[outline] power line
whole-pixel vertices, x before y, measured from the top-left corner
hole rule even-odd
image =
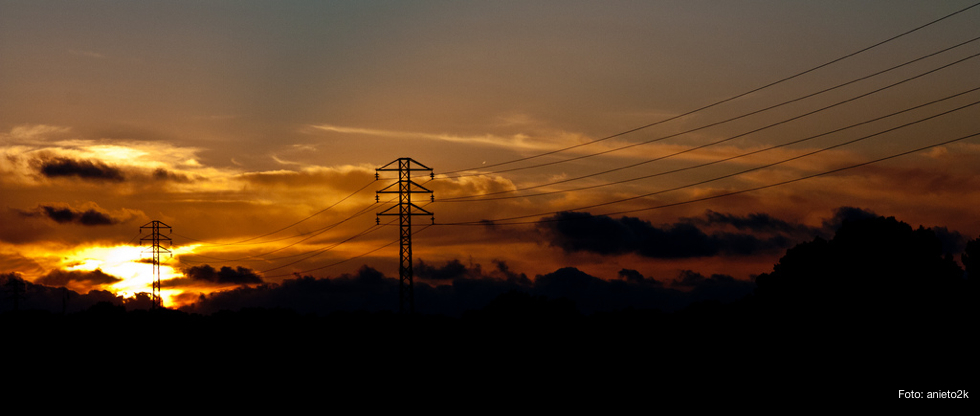
[[[382,228],[381,226],[372,224],[369,228],[355,235],[334,244],[323,249],[317,250],[312,254],[308,256],[298,260],[282,265],[261,271],[259,272],[265,274],[270,271],[276,270],[296,264],[320,255],[356,238],[370,233]]]
[[[499,163],[488,166],[482,166],[479,168],[495,167],[531,159],[568,150],[631,133],[640,130],[660,124],[713,107],[720,104],[742,97],[811,72],[821,68],[866,51],[906,35],[970,9],[980,4],[978,3],[943,17],[934,21],[883,41],[876,44],[813,68],[795,75],[785,78],[755,89],[726,99],[700,108],[684,114],[636,128],[631,130],[586,143],[579,144],[561,149],[511,161]],[[259,236],[240,241],[235,243],[217,244],[214,246],[232,245],[239,244],[251,241],[277,233],[297,225],[329,209],[343,201],[342,200],[321,211],[290,225],[275,231]],[[335,245],[310,256],[282,266],[267,270],[262,273],[291,265],[308,259],[316,256],[330,249],[358,237],[374,231],[376,229],[373,225],[371,228],[340,242]],[[279,251],[319,235],[319,233],[315,235],[274,251]],[[363,256],[393,244],[393,241],[387,244],[355,258]],[[464,171],[468,169],[446,172],[451,174]],[[354,193],[356,194],[370,185],[369,184]],[[809,96],[795,100],[797,101],[809,97]],[[268,242],[252,243],[258,244],[269,243]],[[350,194],[346,199],[355,194]],[[598,153],[601,154],[608,152]],[[956,140],[962,140],[963,138]]]
[[[445,174],[450,174],[473,170],[483,169],[511,164],[562,152],[615,138],[684,117],[754,93],[799,77],[873,49],[957,15],[980,5],[980,3],[976,3],[964,8],[874,44],[811,68],[795,74],[756,88],[675,116],[628,130],[591,141],[530,156],[492,164],[445,172]]]
[[[810,152],[777,162],[764,165],[686,185],[673,188],[587,206],[574,208],[570,210],[556,211],[491,220],[450,223],[441,223],[437,225],[484,225],[490,223],[498,225],[535,223],[539,221],[528,221],[512,222],[516,220],[554,214],[561,212],[595,208],[638,199],[695,186],[774,166],[822,152],[835,148],[840,147],[897,130],[932,119],[979,104],[980,100],[975,102],[938,114],[876,133]],[[920,150],[966,139],[980,134],[980,132],[947,142],[925,147]],[[907,154],[906,152],[876,160],[872,163]],[[838,169],[804,178],[813,177],[845,169]],[[642,211],[647,209],[623,211],[621,212],[633,212]],[[765,189],[772,186],[754,188],[749,190]],[[687,203],[701,201],[705,198],[684,202]],[[779,184],[796,182],[798,180],[791,180]],[[870,163],[863,163],[851,167],[863,166]],[[668,206],[681,205],[679,203],[664,205]],[[732,195],[744,192],[733,192]]]
[[[560,164],[584,159],[669,139],[727,123],[758,114],[838,89],[894,70],[937,55],[979,40],[980,37],[976,37],[958,44],[905,62],[886,69],[799,97],[723,120],[714,122],[684,131],[641,142],[593,153],[578,156],[556,161],[483,173],[504,173]],[[942,66],[850,99],[786,120],[786,122],[822,111],[835,106],[867,96],[961,63],[980,55],[974,54]],[[479,174],[462,175],[441,177],[436,179],[451,179],[470,176],[475,176]],[[641,165],[650,161],[611,170],[620,170]],[[768,127],[781,124],[777,123]]]
[[[903,152],[873,160],[810,175],[763,186],[700,198],[686,201],[639,209],[621,211],[608,213],[603,215],[620,215],[624,214],[658,209],[719,198],[771,188],[797,182],[816,177],[823,176],[880,162],[915,153],[932,148],[957,142],[974,137],[980,136],[980,132],[965,136]]]
[[[294,257],[305,254],[305,253],[270,259],[263,259],[260,257],[270,254],[281,251],[318,236],[352,219],[356,218],[365,214],[373,208],[375,204],[369,204],[361,210],[337,222],[313,231],[286,238],[267,241],[262,243],[268,243],[290,238],[294,238],[308,234],[312,234],[307,237],[282,247],[263,253],[235,259],[230,259],[194,254],[189,255],[195,257],[205,258],[222,261],[262,261],[277,260],[285,258]],[[202,263],[200,262],[195,262],[191,261],[191,263]]]
[[[307,270],[286,274],[267,276],[264,277],[271,278],[289,276],[291,275],[307,273],[324,269],[338,265],[346,262],[352,260],[363,257],[385,248],[399,242],[399,240],[397,239],[391,241],[386,244],[364,253],[354,256],[323,266]],[[425,227],[431,226],[430,224]]]
[[[400,309],[404,312],[408,302],[408,312],[414,312],[411,243],[412,230],[411,217],[415,215],[432,215],[427,211],[411,202],[412,193],[430,193],[432,192],[411,180],[411,171],[425,171],[430,172],[433,170],[410,158],[401,158],[377,170],[382,171],[396,171],[400,174],[398,182],[382,189],[376,193],[397,193],[399,214],[388,213],[393,207],[382,211],[377,215],[397,215],[400,227],[400,267],[399,271],[400,279]],[[301,259],[259,272],[264,273],[286,267],[310,259],[358,237],[373,232],[382,227],[379,220],[377,225],[368,228],[360,233]],[[301,272],[302,273],[313,271],[339,264],[377,251],[394,243],[390,242],[369,252],[322,267]],[[399,190],[393,191],[388,189],[397,184]],[[393,220],[384,225],[392,224]]]
[[[289,225],[268,233],[231,243],[226,243],[208,244],[208,246],[214,247],[234,245],[242,245],[247,242],[256,240],[260,238],[272,235],[300,224],[333,208],[367,188],[376,182],[376,180],[370,182],[331,205],[319,211]],[[299,234],[299,235],[261,242],[249,243],[250,244],[261,244],[299,237],[310,233]],[[189,240],[206,243],[206,241],[176,234],[174,234]]]
[[[762,186],[740,190],[693,199],[643,208],[605,213],[600,215],[610,216],[654,210],[710,200],[771,188],[831,174],[872,164],[918,152],[932,148],[957,142],[974,137],[980,136],[980,132],[969,135],[903,152],[873,160],[793,179]],[[437,225],[505,225],[530,224],[563,221],[558,219],[542,219],[538,220],[502,223],[489,220],[479,222],[434,224]],[[546,214],[556,214],[569,211],[557,211]]]
[[[360,258],[378,251],[394,244],[400,241],[400,238],[389,242],[383,245],[366,252],[323,266],[311,269],[285,274],[264,276],[268,278],[282,277],[297,274],[307,273],[320,270],[338,265],[354,259]],[[429,224],[422,227],[419,231],[414,231],[414,235],[418,235],[433,226]],[[379,227],[391,226],[395,220],[379,225]],[[428,204],[427,202],[423,207]]]
[[[328,268],[359,258],[363,257],[383,249],[399,242],[400,238],[389,242],[383,245],[363,253],[323,266],[311,269],[296,272],[288,274],[265,276],[267,278],[281,277],[312,272]],[[419,230],[414,232],[416,236],[433,226],[430,223]],[[395,221],[393,219],[392,221],[384,225],[390,224]]]
[[[142,236],[142,232],[140,232],[130,239],[125,245],[130,245]]]
[[[479,202],[532,197],[573,192],[592,189],[641,180],[713,165],[723,162],[807,141],[892,117],[980,90],[980,86],[969,90],[908,108],[882,116],[819,134],[753,151],[696,165],[671,170],[612,182],[578,188],[519,195],[503,196],[488,198],[472,198],[479,196],[517,192],[580,180],[664,159],[697,150],[724,142],[786,122],[782,121],[762,128],[718,141],[680,151],[636,164],[558,181],[512,190],[489,193],[481,195],[463,196],[443,199],[437,202],[459,203],[464,202]]]

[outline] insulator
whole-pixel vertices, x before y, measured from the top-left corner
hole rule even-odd
[[[434,173],[432,172],[430,172],[430,179],[434,180]]]
[[[430,195],[430,201],[433,202],[434,202],[434,195]]]
[[[376,203],[379,203],[380,202],[380,198],[379,195],[376,195]]]
[[[376,225],[380,225],[380,218],[378,217],[376,217]]]
[[[376,171],[375,178],[375,180],[379,180],[379,175]]]

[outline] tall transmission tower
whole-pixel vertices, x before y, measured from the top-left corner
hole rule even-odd
[[[430,200],[435,201],[431,191],[411,180],[411,172],[425,171],[429,172],[430,179],[435,178],[432,169],[410,158],[400,158],[376,170],[376,181],[379,177],[378,172],[387,171],[397,171],[399,176],[398,181],[378,191],[375,200],[380,203],[380,194],[398,194],[398,204],[378,213],[376,220],[380,225],[380,216],[398,216],[400,227],[400,259],[399,276],[400,286],[399,290],[400,306],[400,312],[405,313],[407,303],[409,313],[414,313],[414,300],[412,250],[412,216],[429,215],[434,223],[434,217],[432,213],[414,204],[411,199],[412,194],[430,194]]]
[[[140,239],[141,245],[145,242],[150,242],[151,246],[147,249],[153,254],[153,270],[154,276],[152,298],[152,306],[154,309],[162,307],[161,294],[160,265],[160,254],[164,252],[172,256],[172,252],[168,249],[161,246],[161,242],[167,242],[169,246],[172,246],[172,239],[168,236],[161,235],[161,229],[166,229],[168,234],[172,232],[172,228],[160,221],[155,220],[140,227],[140,235],[146,229],[151,230],[150,234]],[[148,252],[145,249],[143,253]]]

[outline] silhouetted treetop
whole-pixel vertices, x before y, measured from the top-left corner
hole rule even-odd
[[[757,277],[757,294],[769,300],[778,299],[806,304],[817,302],[826,305],[853,307],[860,305],[866,306],[902,302],[931,291],[946,290],[963,281],[963,272],[950,255],[942,253],[942,243],[933,230],[921,227],[914,229],[909,225],[894,218],[878,217],[844,222],[831,240],[818,239],[798,245],[787,252],[774,267],[773,272]]]
[[[967,242],[965,250],[961,256],[961,260],[966,270],[969,279],[974,281],[980,278],[980,236],[979,238]]]

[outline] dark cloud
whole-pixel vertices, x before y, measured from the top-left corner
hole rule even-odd
[[[122,279],[105,273],[99,269],[91,271],[70,271],[58,269],[50,272],[41,278],[37,279],[36,283],[48,286],[62,287],[67,286],[72,282],[76,282],[81,283],[87,286],[110,284],[122,281]]]
[[[414,269],[415,275],[421,278],[426,279],[440,281],[450,281],[459,278],[464,278],[470,275],[470,270],[457,259],[452,260],[447,262],[444,266],[440,267],[431,266],[420,259]],[[479,269],[475,272],[479,274]]]
[[[28,217],[44,216],[60,224],[72,223],[87,226],[114,225],[123,221],[114,218],[107,213],[92,209],[81,211],[70,208],[72,207],[41,205],[34,212],[28,211],[20,211],[20,215]]]
[[[75,212],[68,208],[58,208],[47,206],[40,207],[43,211],[48,217],[56,222],[61,223],[65,223],[74,221],[79,215]]]
[[[444,266],[440,267],[431,266],[420,259],[414,269],[415,275],[424,279],[448,281],[458,278],[466,277],[468,271],[466,267],[457,259],[452,260],[447,262]]]
[[[233,268],[225,266],[218,270],[209,265],[195,266],[183,271],[185,275],[191,282],[204,282],[218,284],[258,284],[263,282],[261,278],[253,271],[247,268],[241,267]]]
[[[724,225],[731,226],[738,230],[745,230],[757,233],[764,233],[772,235],[781,235],[789,237],[803,237],[803,241],[814,236],[821,236],[829,239],[845,221],[854,221],[877,217],[878,215],[871,211],[860,208],[846,206],[837,208],[831,217],[823,221],[820,227],[813,227],[805,224],[783,220],[764,213],[753,213],[743,216],[707,210],[702,216],[682,219],[686,222],[705,227]]]
[[[652,258],[681,258],[704,257],[723,254],[734,255],[749,255],[788,247],[794,242],[784,235],[758,236],[751,234],[722,232],[707,234],[695,225],[686,221],[657,227],[646,221],[631,217],[616,219],[606,216],[594,216],[588,213],[563,212],[539,222],[539,228],[545,232],[550,244],[569,252],[583,251],[606,255],[633,253]]]
[[[717,254],[717,248],[707,246],[707,236],[691,224],[679,224],[673,227],[659,228],[653,226],[648,222],[633,217],[623,217],[618,220],[607,216],[594,216],[588,213],[570,212],[563,212],[545,220],[541,225],[551,236],[551,245],[559,247],[568,252],[584,251],[607,255],[640,252],[650,257],[676,258],[685,257],[697,257]]]
[[[39,169],[40,173],[49,178],[60,177],[77,177],[84,180],[121,182],[125,179],[120,169],[108,165],[99,161],[77,160],[66,158],[56,158],[54,159],[41,162]]]
[[[465,265],[458,259],[449,260],[443,266],[439,267],[428,264],[424,260],[419,259],[414,268],[414,273],[416,277],[432,281],[434,283],[448,283],[460,279],[473,279],[490,278],[521,283],[531,283],[525,274],[512,271],[507,263],[501,260],[491,260],[495,267],[486,272],[480,264],[475,264]]]
[[[60,209],[45,206],[43,208],[49,217],[60,223],[69,222],[73,222],[87,226],[104,225],[111,225],[121,222],[112,218],[108,214],[91,209],[82,212],[70,210],[66,208]]]
[[[175,182],[186,183],[191,181],[191,179],[185,175],[172,172],[162,168],[157,168],[152,174],[153,179],[160,181],[168,181]]]
[[[185,291],[181,293],[173,296],[172,298],[179,303],[184,304],[188,304],[201,301],[206,300],[206,296],[201,293],[197,293],[189,291]]]
[[[842,225],[846,221],[856,221],[875,218],[879,216],[870,210],[853,207],[839,207],[831,218],[823,221],[823,237],[830,238]]]
[[[708,226],[721,224],[726,225],[730,225],[740,230],[747,230],[765,232],[798,233],[812,233],[813,229],[803,224],[793,223],[781,220],[764,213],[754,213],[743,216],[716,212],[709,209],[703,216],[699,217],[684,219],[694,224]]]
[[[685,218],[676,223],[657,226],[641,219],[630,217],[615,218],[578,212],[563,212],[543,220],[539,225],[550,244],[567,252],[589,252],[605,255],[615,255],[631,253],[653,258],[688,258],[730,255],[748,256],[763,253],[775,253],[817,236],[829,239],[846,221],[855,221],[878,217],[874,212],[854,207],[840,207],[818,227],[783,220],[764,213],[754,213],[742,216],[708,210],[702,216]],[[934,231],[942,239],[947,253],[961,252],[966,238],[954,231],[938,228]]]

